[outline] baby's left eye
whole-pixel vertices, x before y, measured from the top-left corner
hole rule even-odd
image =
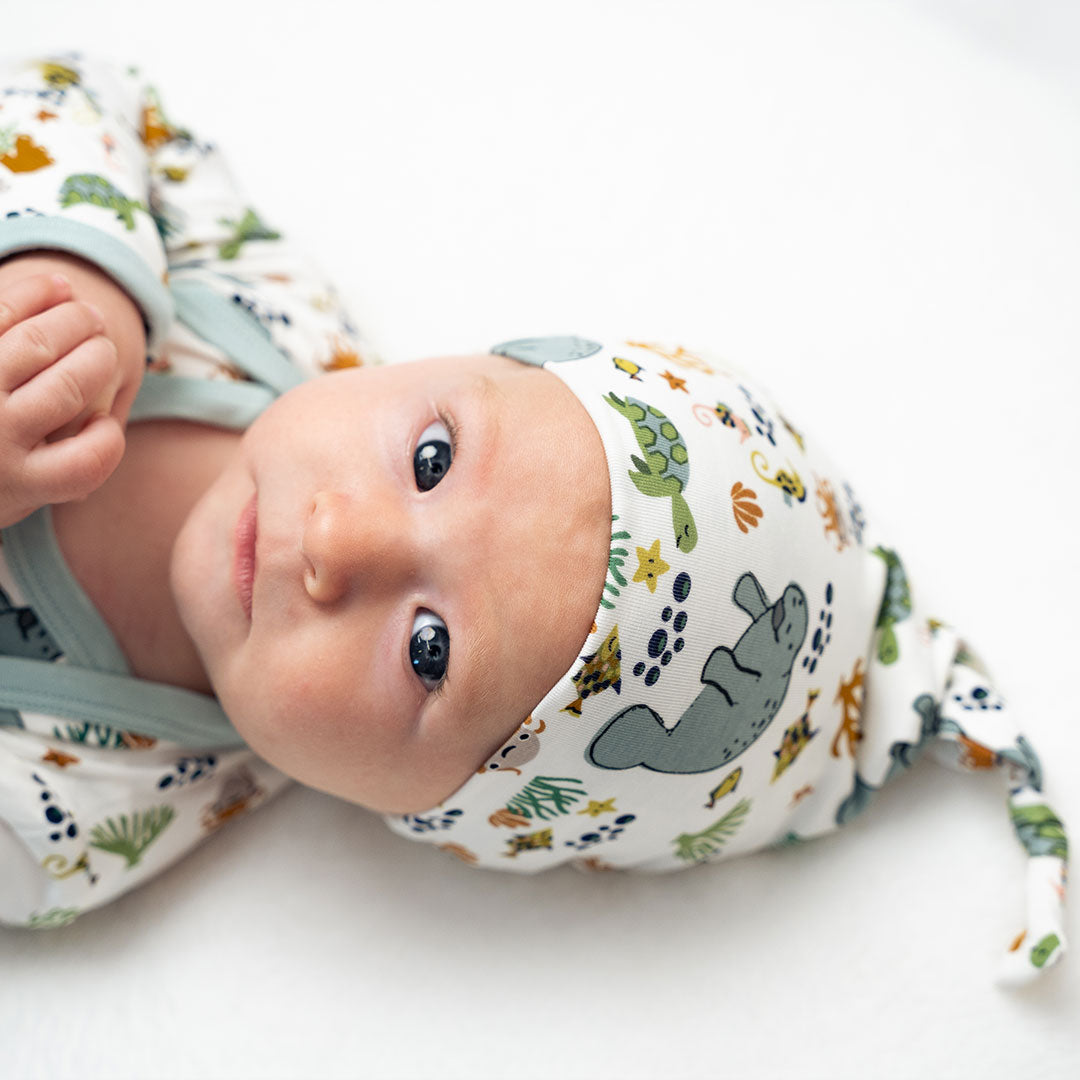
[[[452,443],[450,434],[443,422],[437,421],[430,424],[420,435],[414,455],[414,471],[417,487],[422,491],[429,491],[438,484],[450,467],[452,460]]]
[[[449,658],[449,634],[444,622],[430,611],[421,611],[415,616],[409,646],[410,660],[415,672],[428,690],[435,690],[445,677]]]

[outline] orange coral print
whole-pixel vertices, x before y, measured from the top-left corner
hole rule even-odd
[[[685,368],[698,370],[710,375],[715,374],[715,370],[699,357],[679,346],[674,349],[666,348],[660,345],[641,342],[627,341],[627,346],[645,349],[669,361]]]
[[[756,528],[763,515],[763,511],[755,501],[757,496],[754,490],[745,488],[740,482],[736,482],[731,489],[731,496],[735,521],[741,531],[745,534],[749,532],[750,527]]]
[[[22,134],[15,136],[13,144],[9,133],[0,132],[0,149],[3,153],[0,157],[0,162],[14,173],[32,172],[46,167],[54,163],[47,150],[36,142],[28,135]]]
[[[160,110],[155,104],[147,104],[142,111],[142,125],[140,136],[143,143],[149,150],[154,150],[167,143],[173,138],[173,131],[164,120]]]
[[[842,705],[843,717],[831,747],[832,757],[840,757],[840,741],[846,736],[848,753],[854,756],[856,743],[862,739],[862,733],[860,723],[863,679],[862,658],[856,660],[851,680],[847,681],[841,680],[834,702]]]
[[[456,857],[465,863],[471,865],[478,862],[478,857],[468,849],[461,845],[449,843],[443,845],[439,845],[439,849],[448,853]]]
[[[834,534],[836,549],[839,552],[849,545],[849,542],[839,510],[835,494],[830,481],[826,478],[820,478],[815,475],[816,488],[815,492],[818,502],[818,509],[825,523],[824,536],[828,537],[830,533]]]
[[[335,341],[333,352],[329,360],[323,363],[322,367],[327,371],[334,371],[363,366],[363,361],[357,351],[349,347],[345,341],[339,339]]]
[[[508,808],[504,807],[490,815],[488,819],[490,825],[497,827],[503,826],[514,828],[527,826],[530,820],[519,814],[517,814]]]
[[[998,755],[991,749],[961,733],[955,739],[962,749],[959,765],[970,770],[979,770],[990,769],[997,765],[999,760]]]

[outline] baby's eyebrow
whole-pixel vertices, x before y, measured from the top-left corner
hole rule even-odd
[[[505,394],[495,379],[483,372],[478,372],[474,374],[470,390],[486,401],[496,398],[505,398]]]

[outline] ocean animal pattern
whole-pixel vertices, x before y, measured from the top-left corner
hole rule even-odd
[[[638,364],[631,360],[617,356],[612,359],[613,366],[618,370],[626,374],[631,379],[638,382],[644,381],[640,376],[641,372],[646,370],[643,366]]]
[[[609,597],[619,597],[622,588],[626,588],[627,580],[622,572],[622,568],[629,553],[627,548],[621,546],[621,542],[631,538],[631,534],[624,529],[612,531],[611,538],[611,545],[609,553],[608,577],[605,581],[600,601],[600,605],[611,610],[616,606]],[[618,515],[612,515],[613,525],[618,519]]]
[[[794,662],[805,639],[808,622],[806,599],[802,589],[792,581],[777,601],[771,605],[753,572],[742,574],[733,591],[733,602],[753,619],[734,647],[717,646],[709,656],[701,673],[702,690],[671,729],[649,705],[636,704],[614,715],[592,741],[586,752],[587,759],[598,767],[610,769],[644,768],[663,773],[700,773],[728,764],[759,738],[779,710],[787,691]]]
[[[498,811],[489,818],[491,825],[519,827],[527,825],[532,820],[544,821],[571,813],[579,800],[588,794],[579,778],[536,776],[508,801],[503,811]]]
[[[824,532],[827,539],[832,533],[838,553],[849,545],[845,524],[838,505],[836,495],[831,483],[828,479],[815,476],[815,493],[818,505],[818,509],[824,521]]]
[[[244,765],[240,765],[225,775],[216,799],[202,811],[201,822],[204,829],[211,831],[218,829],[229,820],[253,808],[265,795],[265,790],[250,769]]]
[[[659,344],[631,341],[627,341],[626,346],[646,350],[670,362],[690,370],[696,370],[708,375],[715,375],[715,369],[705,360],[681,346],[677,346],[673,349]]]
[[[35,142],[31,135],[17,132],[16,126],[0,127],[0,163],[13,173],[19,173],[36,171],[54,164],[54,160],[45,147]]]
[[[745,422],[726,404],[719,401],[712,407],[699,402],[692,405],[692,412],[695,418],[703,427],[710,427],[718,421],[720,425],[738,432],[740,444],[746,441],[751,435],[749,428]]]
[[[572,677],[578,696],[571,703],[564,707],[564,711],[580,716],[584,701],[591,696],[611,688],[619,695],[622,686],[621,673],[621,653],[618,634],[618,627],[616,624],[595,652],[581,657],[585,665]]]
[[[534,759],[540,751],[539,735],[546,729],[546,724],[540,720],[534,727],[531,715],[519,727],[511,738],[476,771],[480,774],[501,771],[521,774],[521,767]]]
[[[149,213],[148,206],[136,200],[129,199],[107,179],[99,175],[86,173],[69,176],[62,184],[58,196],[61,207],[66,208],[81,203],[89,204],[114,211],[127,230],[131,231],[135,229],[134,211],[138,210]]]
[[[752,799],[743,799],[722,817],[711,825],[696,833],[682,833],[673,840],[676,857],[692,863],[704,862],[717,855],[728,841],[745,821],[752,807]]]
[[[129,815],[123,814],[115,819],[110,817],[92,829],[90,845],[103,851],[122,856],[126,861],[128,870],[139,863],[148,848],[171,823],[176,815],[172,806],[165,804]]]
[[[754,450],[751,455],[751,464],[760,479],[778,488],[783,494],[785,503],[790,506],[793,499],[798,502],[804,502],[806,497],[806,489],[796,470],[788,463],[789,471],[780,468],[770,477],[768,462],[764,454],[759,450]]]
[[[743,773],[742,767],[738,766],[731,772],[713,789],[709,793],[709,800],[705,805],[705,809],[713,809],[718,801],[726,795],[732,793],[736,790]]]
[[[663,560],[661,556],[660,540],[656,539],[649,548],[637,547],[636,552],[639,563],[632,580],[636,583],[645,583],[651,593],[655,593],[659,578],[670,570],[670,564]]]
[[[910,616],[912,606],[908,580],[901,561],[896,552],[879,545],[873,549],[873,553],[882,559],[886,566],[886,582],[876,624],[878,635],[877,658],[884,665],[892,665],[899,657],[899,647],[893,627]]]
[[[808,690],[806,707],[801,717],[785,730],[780,747],[772,753],[777,759],[770,782],[775,782],[794,762],[810,742],[820,732],[818,728],[810,729],[810,711],[821,691],[817,689]]]
[[[841,679],[834,701],[842,707],[842,718],[831,746],[831,756],[838,759],[841,755],[840,742],[846,738],[848,753],[854,757],[856,745],[862,738],[861,724],[862,696],[864,674],[862,657],[857,657],[850,680]]]
[[[742,533],[747,534],[750,528],[757,528],[763,515],[761,507],[754,501],[757,497],[757,493],[753,489],[745,488],[741,482],[736,481],[730,491],[734,518],[738,527]]]
[[[228,227],[232,234],[229,239],[219,245],[218,252],[221,259],[230,260],[236,259],[245,243],[254,240],[276,240],[281,238],[281,234],[264,224],[253,209],[247,207],[239,221],[226,218],[219,219],[219,224]]]
[[[0,655],[39,660],[55,661],[63,655],[59,646],[29,606],[15,606],[7,593],[0,587]]]
[[[674,425],[660,409],[628,396],[625,400],[610,392],[603,398],[610,406],[626,418],[631,425],[643,458],[631,455],[637,471],[627,473],[639,491],[646,496],[672,499],[672,523],[677,547],[684,553],[694,550],[698,537],[695,521],[683,494],[689,482],[689,457],[685,442]]]
[[[0,82],[0,219],[23,228],[44,221],[73,237],[94,260],[94,232],[126,250],[132,277],[170,286],[196,267],[200,284],[266,326],[283,362],[296,364],[298,380],[327,366],[355,366],[361,362],[360,336],[347,318],[333,289],[293,246],[277,237],[234,187],[217,148],[197,141],[167,116],[156,93],[132,70],[67,57],[35,63],[6,61]],[[4,920],[41,928],[60,925],[126,891],[289,782],[245,748],[180,746],[120,728],[121,714],[72,709],[73,716],[0,707],[0,820],[10,824],[32,855],[25,890],[4,885]],[[18,574],[13,557],[0,546],[0,655],[38,662],[78,663],[63,650],[82,633],[77,623],[67,628],[40,599],[48,583],[36,574]],[[192,379],[259,378],[252,366],[243,366],[210,320],[200,330],[163,317],[160,346],[150,370]],[[433,827],[443,829],[457,820],[453,806],[432,818]],[[31,570],[43,548],[31,547]]]

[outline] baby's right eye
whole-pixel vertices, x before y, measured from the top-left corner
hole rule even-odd
[[[444,622],[431,611],[421,611],[415,616],[409,646],[410,660],[415,672],[429,691],[435,690],[445,678],[449,657],[449,634]]]
[[[438,484],[449,468],[452,461],[452,441],[450,433],[442,422],[437,421],[430,424],[420,435],[414,455],[413,467],[417,486],[421,491],[429,491]]]

